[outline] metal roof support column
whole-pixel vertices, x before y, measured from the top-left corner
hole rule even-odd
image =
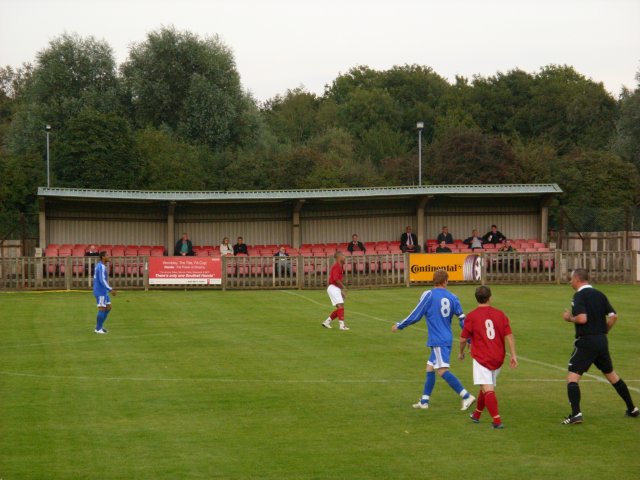
[[[418,244],[422,247],[420,248],[425,248],[425,243],[426,239],[425,234],[425,220],[424,216],[425,208],[430,198],[431,197],[426,196],[422,196],[424,197],[419,197],[416,212],[416,218],[417,222],[416,229],[416,234],[418,238]]]
[[[46,248],[47,243],[46,230],[46,199],[41,197],[39,200],[39,247],[43,249]]]
[[[549,227],[549,205],[553,198],[551,195],[547,195],[542,198],[540,205],[540,212],[539,216],[540,220],[540,233],[539,237],[541,242],[546,243],[549,241],[548,235]]]
[[[292,227],[291,242],[293,248],[300,248],[301,243],[300,224],[300,212],[302,209],[306,200],[304,199],[300,199],[294,204],[292,212]]]
[[[175,253],[173,249],[176,241],[175,236],[175,212],[176,202],[172,201],[168,203],[167,218],[167,243],[166,247],[169,256],[171,256]]]

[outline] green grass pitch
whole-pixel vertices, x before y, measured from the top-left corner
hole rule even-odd
[[[459,412],[459,399],[439,378],[429,411],[415,411],[410,406],[421,394],[426,356],[424,323],[392,335],[389,326],[413,309],[422,288],[351,291],[345,308],[352,331],[322,330],[320,323],[331,309],[325,291],[186,292],[182,291],[122,292],[114,300],[106,337],[93,334],[95,306],[90,292],[0,294],[0,479],[418,479],[488,478],[495,479],[640,479],[640,419],[624,418],[624,404],[609,385],[587,376],[582,385],[585,424],[571,427],[559,425],[569,411],[563,373],[571,351],[572,327],[561,320],[561,312],[570,304],[571,288],[565,286],[495,286],[494,305],[507,311],[512,323],[522,364],[517,370],[503,369],[497,391],[506,430],[492,431],[485,414],[480,425],[470,423],[467,412]],[[602,286],[621,316],[609,339],[615,366],[640,403],[640,310],[638,286]],[[452,362],[452,369],[473,393],[470,360]],[[472,286],[453,286],[467,312],[474,307]]]

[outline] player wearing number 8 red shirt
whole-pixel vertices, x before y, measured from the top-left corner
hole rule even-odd
[[[504,428],[499,414],[497,398],[495,392],[496,380],[505,359],[505,339],[509,345],[511,357],[510,362],[511,369],[518,365],[515,349],[515,342],[507,316],[502,311],[490,306],[491,292],[490,287],[482,286],[476,289],[475,296],[479,306],[467,315],[464,322],[464,327],[461,335],[459,359],[463,361],[468,340],[471,340],[471,355],[473,359],[473,369],[474,385],[480,385],[480,390],[475,411],[471,416],[471,420],[478,424],[485,405],[493,419],[492,426],[497,429]]]
[[[336,252],[335,257],[335,262],[330,271],[327,292],[335,309],[330,315],[321,325],[325,328],[331,329],[331,322],[338,317],[340,330],[346,331],[349,330],[344,321],[344,297],[346,297],[346,289],[343,283],[343,266],[346,260],[345,255],[341,252]]]

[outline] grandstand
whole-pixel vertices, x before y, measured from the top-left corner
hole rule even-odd
[[[562,190],[555,184],[539,185],[477,185],[274,191],[202,192],[162,192],[90,190],[40,187],[38,193],[40,202],[39,245],[45,254],[77,256],[89,244],[99,245],[114,256],[145,255],[171,254],[174,243],[183,231],[188,232],[198,255],[216,255],[222,237],[242,235],[250,246],[249,255],[272,255],[280,244],[288,246],[295,255],[326,255],[345,248],[352,233],[358,233],[370,252],[393,253],[398,249],[399,236],[407,225],[412,225],[420,244],[431,246],[442,225],[446,223],[457,238],[465,238],[474,227],[484,231],[495,222],[507,236],[517,240],[526,248],[544,248],[548,229],[548,203]]]

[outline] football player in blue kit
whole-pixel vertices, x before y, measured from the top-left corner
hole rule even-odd
[[[458,297],[446,289],[448,282],[448,273],[444,270],[438,270],[434,272],[434,288],[423,293],[417,306],[406,319],[393,325],[392,331],[396,332],[418,322],[425,316],[428,332],[427,346],[432,349],[427,365],[426,379],[422,396],[419,402],[412,406],[418,409],[428,409],[430,398],[436,382],[436,372],[462,399],[462,405],[461,410],[466,410],[477,400],[463,386],[457,377],[449,371],[451,351],[453,342],[451,324],[454,314],[458,317],[462,329],[465,317]]]

